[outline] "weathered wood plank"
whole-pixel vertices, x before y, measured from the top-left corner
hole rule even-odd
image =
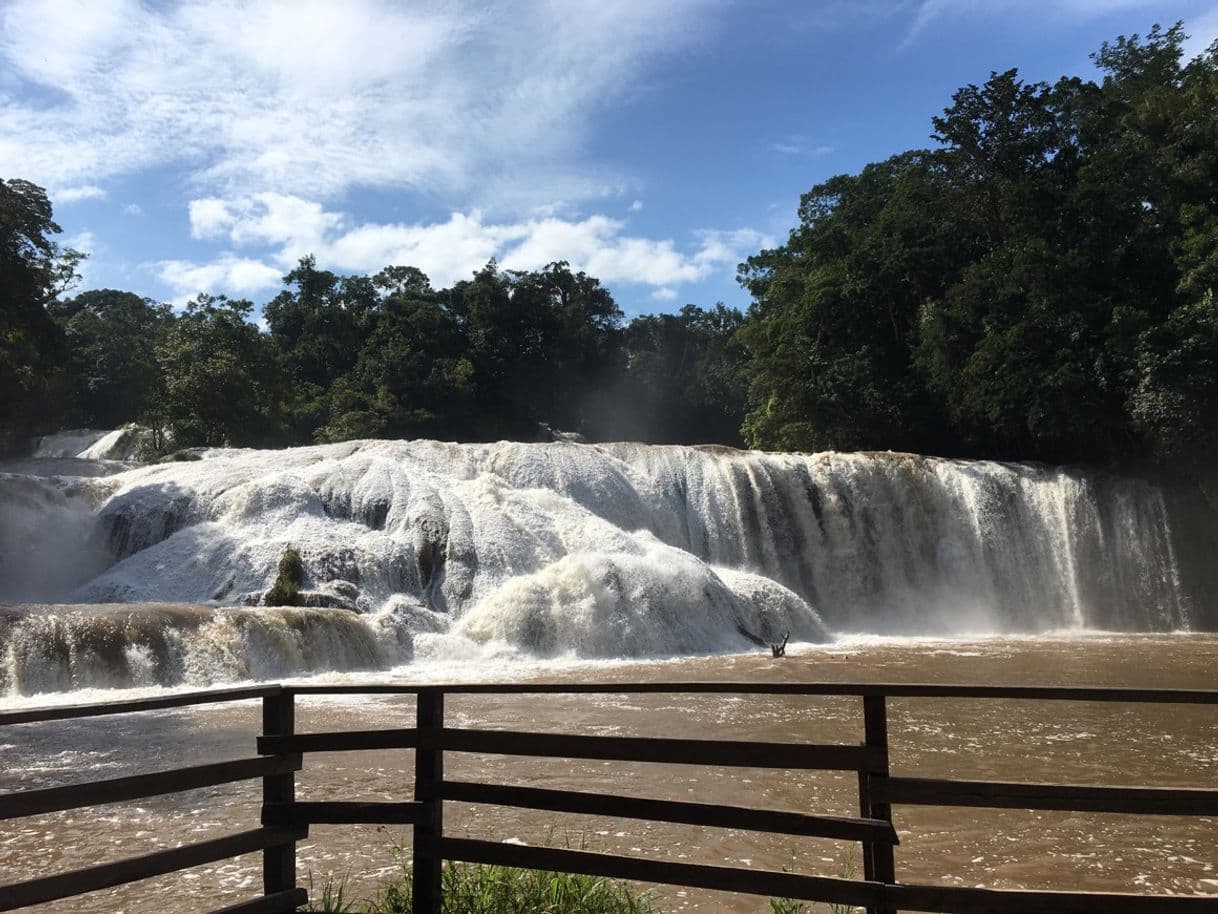
[[[448,751],[532,756],[719,766],[816,770],[874,770],[884,762],[883,753],[871,747],[857,746],[769,743],[638,737],[609,737],[512,731],[445,728],[437,733],[420,738],[420,746]]]
[[[524,683],[455,683],[438,685],[384,684],[317,684],[285,686],[298,695],[349,694],[416,694],[427,690],[453,695],[462,694],[714,694],[834,696],[909,698],[992,699],[1143,703],[1218,704],[1218,689],[1178,689],[1089,686],[1047,686],[958,684],[823,682],[813,683],[767,682]]]
[[[262,810],[262,825],[267,826],[283,826],[321,824],[414,824],[425,821],[429,813],[423,804],[415,802],[376,802],[343,801],[339,802],[297,802],[293,804],[274,805],[268,804]]]
[[[297,884],[295,842],[265,847],[263,854],[263,895],[272,895],[293,889]],[[263,735],[290,739],[295,727],[295,697],[290,693],[284,692],[263,698]],[[280,773],[263,777],[263,809],[270,805],[293,805],[295,798],[295,772]]]
[[[441,798],[451,801],[665,822],[857,841],[871,841],[898,844],[898,837],[890,822],[861,818],[809,815],[783,811],[649,799],[626,796],[450,781],[445,781],[441,788]]]
[[[14,724],[84,718],[170,708],[186,707],[205,704],[231,702],[261,698],[283,692],[285,687],[278,685],[256,687],[208,690],[102,703],[52,706],[0,713],[0,726]]]
[[[69,872],[61,873],[0,887],[0,911],[61,899],[173,872],[212,862],[291,843],[307,836],[307,829],[268,829],[260,828],[198,843]]]
[[[628,857],[561,849],[515,845],[468,839],[444,838],[437,843],[444,859],[505,866],[584,874],[603,877],[788,898],[863,906],[880,902],[884,887],[876,883],[828,877],[802,875],[766,870],[724,867]]]
[[[351,751],[417,747],[417,730],[412,728],[306,733],[287,736],[260,736],[257,741],[257,751],[263,755],[275,754],[311,752]]]
[[[443,801],[441,787],[444,777],[444,754],[428,744],[444,729],[444,694],[439,692],[420,692],[417,699],[417,722],[421,743],[415,754],[414,799],[428,811],[426,817],[415,824],[413,829],[412,914],[442,914],[442,879],[443,855],[436,850],[443,833]]]
[[[152,797],[301,770],[302,762],[301,755],[262,757],[230,761],[50,788],[0,794],[0,820]]]
[[[1051,810],[1066,811],[1209,816],[1218,815],[1218,789],[1096,786],[949,780],[894,777],[873,785],[873,795],[891,804]]]
[[[210,914],[289,914],[308,903],[308,893],[304,888],[299,887],[231,905],[210,912]]]
[[[888,904],[902,911],[934,912],[938,914],[1214,914],[1218,909],[1218,896],[1147,895],[1017,890],[995,890],[958,887],[926,886],[892,886],[884,888]]]

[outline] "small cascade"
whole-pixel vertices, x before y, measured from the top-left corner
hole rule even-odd
[[[35,606],[0,611],[0,694],[29,694],[96,688],[196,685],[282,678],[321,672],[383,669],[409,660],[409,645],[401,645],[395,633],[348,611],[319,609],[212,609],[200,606],[147,604],[139,605]]]

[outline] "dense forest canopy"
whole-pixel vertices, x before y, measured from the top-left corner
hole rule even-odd
[[[1105,43],[1093,57],[1102,78],[1028,84],[1012,69],[960,90],[933,124],[935,148],[908,151],[815,186],[801,199],[798,224],[783,247],[760,252],[741,266],[740,279],[754,299],[746,315],[720,305],[626,320],[600,281],[561,262],[533,271],[503,271],[493,262],[451,288],[437,289],[413,266],[390,266],[373,276],[338,276],[303,257],[254,325],[252,302],[203,294],[180,311],[124,291],[98,290],[67,297],[80,255],[57,247],[50,203],[42,189],[22,180],[0,181],[0,445],[15,450],[31,435],[60,427],[144,423],[174,445],[275,445],[367,437],[536,438],[541,426],[580,432],[589,438],[747,445],[771,449],[888,448],[945,454],[1154,467],[1213,482],[1218,418],[1218,48],[1186,62],[1179,26]]]
[[[1119,38],[1092,55],[1103,81],[1063,78],[1054,83],[1024,83],[1013,69],[955,93],[951,107],[933,121],[938,148],[907,152],[816,186],[801,199],[800,223],[785,246],[753,256],[740,273],[755,302],[743,329],[751,407],[743,431],[750,444],[767,448],[895,448],[937,453],[1125,464],[1149,460],[1194,472],[1212,465],[1218,440],[1218,309],[1213,296],[1218,267],[1218,46],[1194,61],[1182,61],[1182,30],[1154,28],[1146,37]]]

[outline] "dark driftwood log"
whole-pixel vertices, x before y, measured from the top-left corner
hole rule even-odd
[[[771,644],[770,647],[774,658],[785,657],[785,652],[790,636],[790,631],[784,634],[783,640],[778,644]]]

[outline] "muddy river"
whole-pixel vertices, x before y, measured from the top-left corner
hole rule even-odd
[[[849,639],[832,645],[800,648],[785,659],[746,655],[642,663],[432,664],[395,672],[418,681],[511,680],[647,682],[692,680],[956,682],[1218,688],[1218,635],[1099,635],[937,640]],[[888,707],[894,775],[1122,785],[1218,787],[1218,707],[959,700],[897,699]],[[902,840],[896,859],[899,880],[953,885],[1214,894],[1218,912],[1218,822],[1205,818],[899,807],[893,813]],[[454,725],[596,734],[854,743],[862,737],[861,699],[622,694],[599,696],[450,696],[447,717]],[[9,791],[252,755],[260,716],[255,702],[0,728],[0,790]],[[133,855],[257,826],[260,788],[251,783],[0,823],[0,884]],[[834,875],[862,870],[850,843],[582,816],[528,812],[452,803],[445,807],[447,833],[681,860]],[[858,814],[854,773],[780,771],[450,755],[448,777],[847,815]],[[208,910],[258,893],[261,861],[253,855],[29,910],[149,913]],[[410,841],[408,828],[316,826],[299,848],[299,872],[317,885],[330,872],[348,881],[348,894],[360,895],[396,872],[392,846]],[[414,760],[409,750],[309,755],[298,781],[298,799],[397,801],[409,799]],[[298,731],[412,726],[413,697],[298,698]],[[764,898],[657,887],[653,897],[660,911],[768,912]],[[0,708],[69,700],[62,696],[0,700]],[[116,695],[72,693],[73,702]],[[332,681],[362,681],[345,673]]]

